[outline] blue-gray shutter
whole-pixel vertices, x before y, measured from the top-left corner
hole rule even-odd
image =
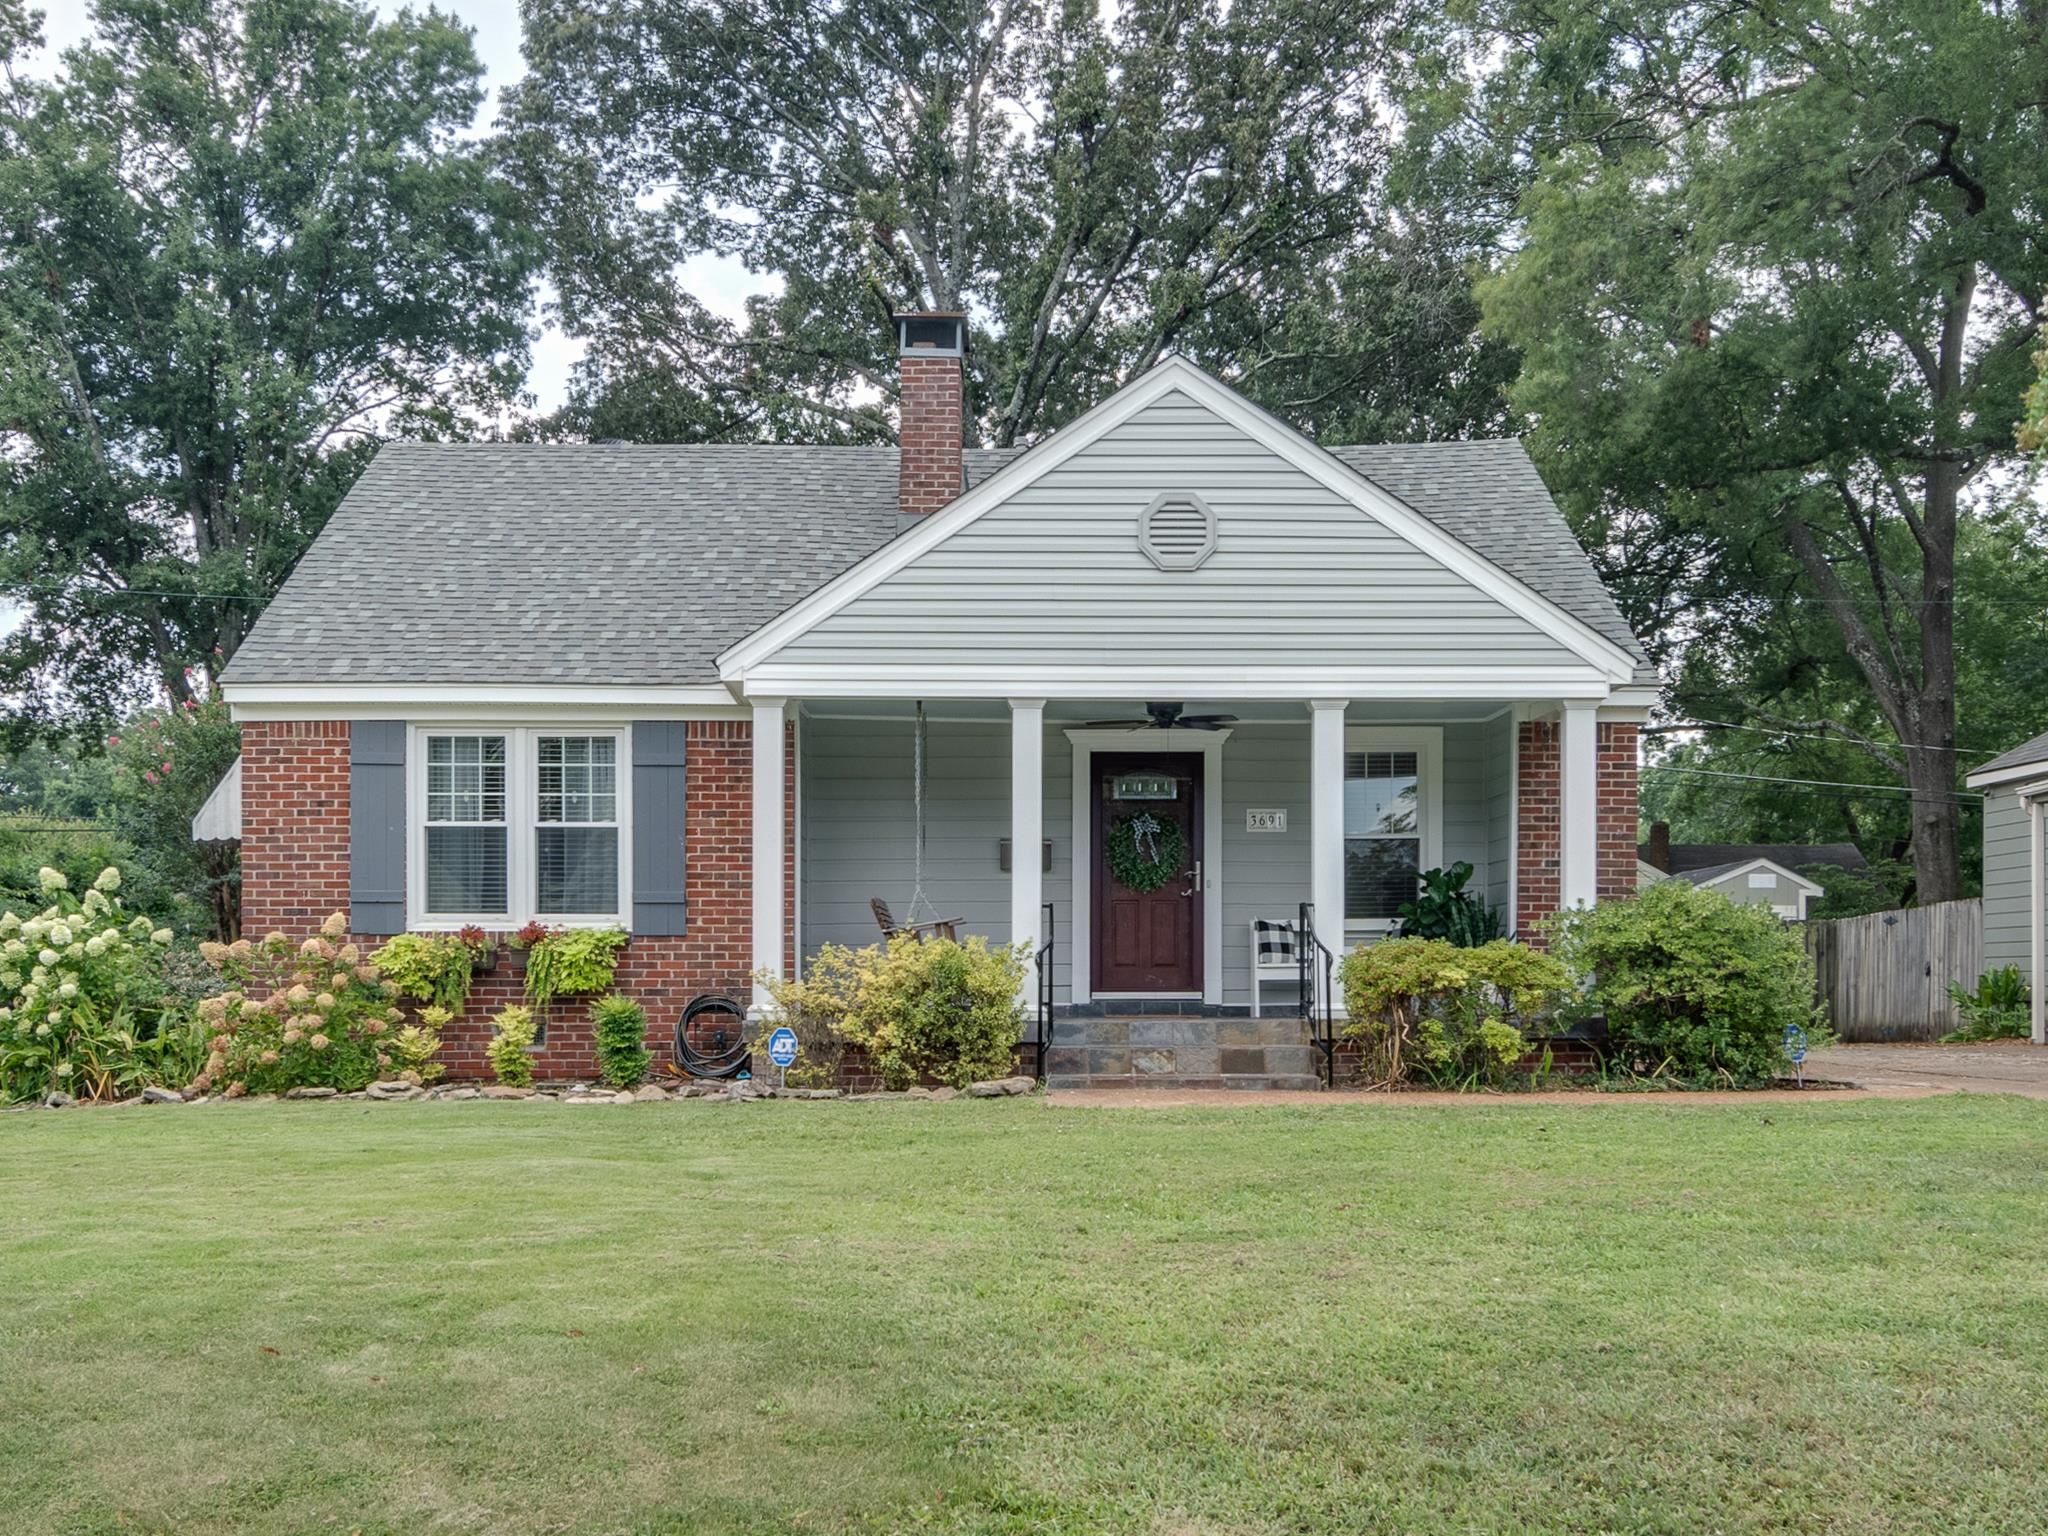
[[[406,843],[405,724],[401,721],[354,721],[350,729],[350,875],[351,931],[364,935],[391,935],[406,931]]]
[[[631,726],[632,820],[632,933],[675,936],[686,932],[685,863],[686,725],[679,721],[640,721]]]

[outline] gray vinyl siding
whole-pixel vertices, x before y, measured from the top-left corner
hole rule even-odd
[[[2027,810],[2011,788],[1988,790],[1984,810],[1983,900],[1984,962],[1987,969],[2016,963],[2024,971],[2031,963],[2029,928],[2031,895],[2029,875],[2030,839]]]
[[[1125,664],[1285,669],[1334,656],[1416,666],[1574,665],[1572,652],[1371,517],[1178,391],[1152,405],[789,644],[776,659],[815,666],[969,664],[1086,666],[1110,654]],[[1161,491],[1197,493],[1215,510],[1219,525],[1218,550],[1195,572],[1160,571],[1139,550],[1138,517]]]
[[[913,728],[908,721],[805,718],[799,764],[801,804],[800,923],[807,954],[828,943],[860,947],[880,938],[869,901],[880,895],[900,920],[908,921],[915,886]],[[920,906],[916,918],[959,918],[964,932],[1004,943],[1010,934],[1010,882],[999,866],[998,840],[1009,835],[1009,729],[1005,723],[933,720],[927,724],[924,889],[932,910]],[[1070,748],[1063,735],[1047,732],[1044,826],[1053,846],[1053,870],[1044,876],[1046,898],[1055,903],[1055,941],[1071,931]],[[1069,955],[1055,943],[1055,981],[1064,996]]]
[[[912,726],[906,721],[806,717],[802,728],[800,910],[806,953],[826,943],[865,946],[879,937],[868,901],[878,894],[906,919],[913,886]],[[1225,1002],[1242,1005],[1250,1001],[1250,922],[1255,918],[1291,918],[1309,895],[1309,730],[1303,725],[1239,724],[1222,750],[1222,965]],[[1009,734],[1007,723],[933,720],[927,731],[925,892],[938,916],[961,918],[964,932],[1003,941],[1009,933],[1009,876],[999,868],[997,843],[1009,826]],[[1488,787],[1500,776],[1495,757],[1508,738],[1492,722],[1444,728],[1444,860],[1475,863],[1474,889],[1505,888],[1493,867],[1497,807]],[[1061,728],[1046,732],[1044,827],[1052,846],[1052,869],[1043,877],[1045,897],[1054,905],[1056,999],[1070,1000],[1073,963],[1072,749]],[[1250,833],[1245,821],[1249,809],[1282,809],[1288,814],[1285,833]],[[1274,981],[1267,1000],[1282,1007],[1293,992]]]

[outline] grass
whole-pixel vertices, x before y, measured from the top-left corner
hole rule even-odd
[[[1945,1532],[2034,1531],[2048,1502],[2048,1120],[2035,1103],[1954,1098],[1743,1105],[1619,1101],[1450,1109],[1392,1104],[1129,1111],[1008,1103],[670,1105],[571,1110],[533,1103],[151,1108],[0,1116],[0,1530],[28,1532],[1143,1532]]]

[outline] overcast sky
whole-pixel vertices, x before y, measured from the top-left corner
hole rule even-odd
[[[496,91],[524,74],[517,0],[440,0],[440,9],[457,17],[474,32],[476,49],[486,71],[487,99],[477,115],[476,130],[487,130],[496,116]],[[738,316],[745,297],[769,286],[734,260],[704,256],[691,261],[687,270],[692,290],[711,309]],[[543,322],[536,312],[536,324],[544,327],[534,346],[528,385],[542,411],[561,404],[570,368],[582,351],[580,345]],[[32,7],[45,12],[43,70],[54,69],[56,53],[85,39],[91,29],[89,0],[29,0]]]

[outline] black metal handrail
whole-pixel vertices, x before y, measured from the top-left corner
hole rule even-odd
[[[1336,1040],[1332,995],[1334,955],[1315,932],[1313,903],[1303,901],[1299,908],[1295,945],[1299,976],[1302,1018],[1310,1036],[1310,1044],[1322,1054],[1321,1075],[1326,1086],[1334,1087]]]
[[[1046,1065],[1053,1027],[1053,973],[1051,959],[1055,946],[1055,911],[1051,902],[1042,905],[1042,941],[1033,958],[1037,979],[1035,1034],[1035,1076],[1043,1080],[1046,1074]]]

